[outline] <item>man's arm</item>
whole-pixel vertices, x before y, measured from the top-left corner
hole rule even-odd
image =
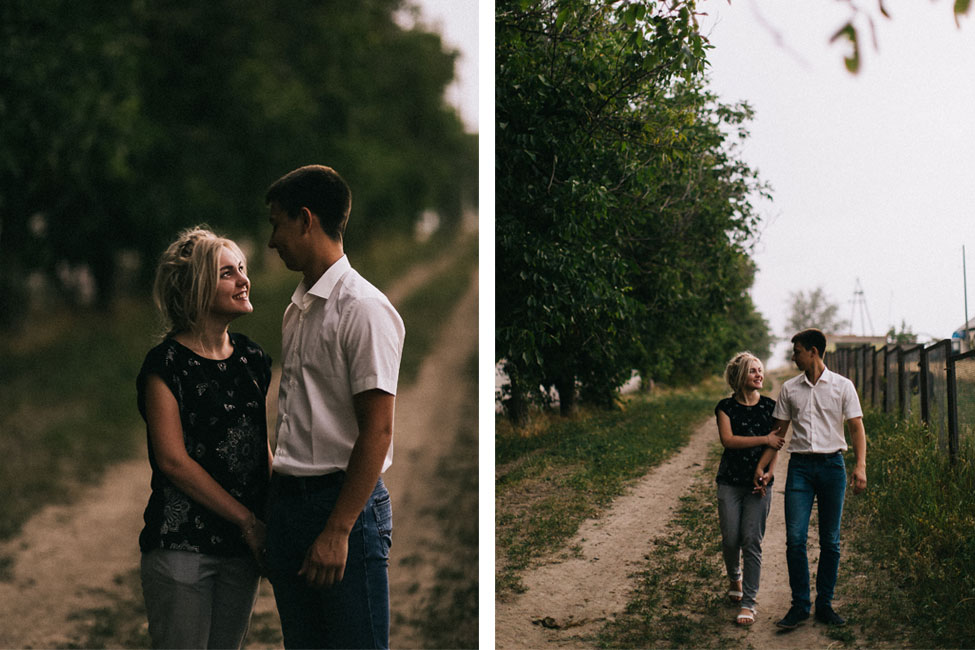
[[[303,565],[299,572],[312,586],[327,587],[342,581],[348,550],[348,541],[351,530],[374,490],[392,439],[395,396],[380,390],[375,389],[354,395],[353,402],[359,429],[359,435],[351,454],[344,482],[334,508],[323,530],[307,552]]]
[[[757,491],[762,489],[774,467],[773,461],[777,456],[778,449],[770,446],[765,450],[760,458],[754,471],[753,480],[753,484]],[[777,436],[784,440],[790,426],[791,420],[784,420],[774,419],[774,423],[773,430]],[[764,469],[771,464],[768,471]]]
[[[861,416],[846,420],[849,428],[851,442],[854,450],[855,458],[855,466],[851,482],[854,490],[854,494],[858,494],[864,491],[867,487],[866,464],[866,441],[865,430]]]

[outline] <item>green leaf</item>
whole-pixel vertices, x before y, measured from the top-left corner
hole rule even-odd
[[[848,71],[854,74],[858,73],[860,62],[860,57],[857,31],[852,22],[848,22],[834,34],[830,40],[831,43],[844,38],[850,43],[852,50],[851,54],[844,57],[845,65]]]
[[[954,13],[956,25],[960,27],[960,23],[958,17],[969,12],[971,4],[970,0],[955,0],[954,7]]]

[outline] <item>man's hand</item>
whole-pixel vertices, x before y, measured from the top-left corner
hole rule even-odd
[[[348,535],[332,532],[327,529],[318,536],[308,550],[302,566],[297,575],[303,576],[309,585],[318,588],[326,588],[341,582],[344,575],[345,566],[348,554]]]
[[[851,480],[851,484],[853,488],[854,494],[860,494],[866,489],[867,485],[866,467],[857,466],[854,470]]]

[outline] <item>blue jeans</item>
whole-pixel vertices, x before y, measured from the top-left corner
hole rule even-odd
[[[157,549],[141,554],[141,578],[151,640],[153,648],[240,648],[246,635],[253,606],[257,596],[260,577],[258,565],[251,557],[223,557],[192,552]]]
[[[809,573],[806,544],[810,517],[814,499],[818,502],[820,556],[817,570],[816,589],[816,607],[831,606],[838,572],[840,553],[840,525],[846,488],[846,472],[842,453],[826,456],[792,454],[790,459],[785,491],[785,510],[787,545],[787,560],[793,605],[808,613],[811,607]]]
[[[307,550],[323,530],[341,489],[341,477],[325,482],[272,479],[268,517],[267,552],[269,578],[273,588],[286,648],[389,648],[389,615],[388,554],[391,543],[392,516],[389,495],[381,478],[350,533],[348,554],[343,581],[328,588],[319,589],[310,586],[297,573],[301,567]]]

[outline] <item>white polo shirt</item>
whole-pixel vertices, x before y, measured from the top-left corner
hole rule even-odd
[[[282,373],[278,399],[277,440],[273,464],[274,471],[291,476],[311,476],[346,470],[351,452],[359,433],[353,405],[353,395],[375,388],[395,396],[405,333],[403,321],[386,297],[352,268],[344,255],[308,290],[302,282],[295,291],[284,315],[282,330]],[[393,450],[391,443],[381,470],[386,470],[392,462]]]
[[[844,420],[862,416],[862,411],[854,384],[849,379],[826,368],[814,386],[803,373],[785,382],[782,387],[772,417],[781,420],[790,420],[794,431],[788,449],[789,453],[831,453],[837,451],[844,451],[848,448],[844,433]]]

